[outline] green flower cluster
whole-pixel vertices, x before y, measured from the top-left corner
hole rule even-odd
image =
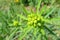
[[[38,14],[32,14],[28,15],[28,23],[26,23],[30,26],[35,26],[33,27],[40,26],[41,26],[41,24],[43,21],[44,20],[43,17]]]
[[[18,21],[14,21],[13,24],[15,26],[17,26],[19,24]]]

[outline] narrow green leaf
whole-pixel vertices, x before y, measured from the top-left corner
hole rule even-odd
[[[45,33],[44,29],[41,29],[41,34],[44,35],[45,35]]]
[[[14,35],[18,29],[19,28],[15,28],[15,29],[11,35],[10,33],[9,40],[13,38]]]
[[[9,40],[9,37],[7,35],[6,40]]]
[[[27,19],[24,15],[20,14],[18,14],[16,15],[20,17],[20,19],[28,20]]]
[[[44,36],[45,40],[48,40],[47,36],[45,34]]]
[[[60,26],[60,16],[59,18],[55,18],[51,19],[51,21],[50,22],[54,25]]]
[[[45,17],[46,18],[53,13],[56,9],[56,7],[52,9]]]
[[[23,12],[28,15],[29,13],[29,11],[23,6],[21,6]]]
[[[44,26],[49,32],[55,36],[57,35],[53,32],[53,31],[48,28],[49,27]]]
[[[36,39],[37,40],[41,40],[41,35],[40,33]]]
[[[45,13],[44,12],[46,11],[47,6],[45,5],[41,8],[40,13],[41,15]]]
[[[27,30],[23,32],[25,33],[21,35],[18,40],[22,40],[27,34],[30,30],[31,32],[31,29],[34,27],[29,27],[26,29]]]
[[[39,13],[39,10],[42,0],[38,0],[37,9],[37,13]]]
[[[40,29],[34,28],[34,32],[33,33],[35,37],[36,35],[39,30]]]

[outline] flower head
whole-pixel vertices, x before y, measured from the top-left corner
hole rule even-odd
[[[41,22],[43,18],[42,16],[35,14],[32,14],[28,15],[28,23],[26,23],[30,26],[41,26]]]
[[[18,21],[13,21],[13,25],[16,26],[18,25]]]
[[[14,0],[14,2],[18,3],[20,1],[18,0]]]

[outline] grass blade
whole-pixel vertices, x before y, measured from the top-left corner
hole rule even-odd
[[[34,27],[27,27],[27,29],[25,29],[24,34],[21,35],[18,40],[22,40],[27,34],[30,30],[31,32],[31,29]]]
[[[14,35],[18,29],[17,27],[13,32],[14,33],[10,34],[9,39],[12,39]]]
[[[40,33],[36,39],[37,40],[41,40],[41,35]]]
[[[39,13],[39,11],[40,5],[42,0],[38,0],[37,9],[37,13]]]
[[[23,12],[28,15],[29,14],[28,10],[25,10],[27,9],[23,6],[21,6]]]
[[[49,13],[44,17],[46,18],[53,13],[56,9],[56,7],[52,9],[50,13]]]

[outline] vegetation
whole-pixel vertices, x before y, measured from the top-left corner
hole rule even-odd
[[[60,0],[56,1],[58,0],[0,0],[0,40],[60,40]]]

